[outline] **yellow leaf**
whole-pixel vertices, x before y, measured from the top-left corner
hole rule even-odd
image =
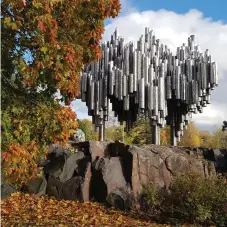
[[[48,47],[42,47],[41,50],[44,54],[46,53],[48,49],[46,48]]]
[[[5,17],[4,21],[4,25],[5,24],[8,26],[11,21],[11,18],[9,17]]]
[[[38,2],[33,2],[33,6],[37,8],[37,9],[42,7],[42,4]]]
[[[15,22],[11,24],[11,26],[13,30],[17,30],[18,28],[16,23]]]

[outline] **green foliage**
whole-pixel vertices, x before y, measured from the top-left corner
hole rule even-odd
[[[217,127],[216,127],[213,133],[212,134],[208,131],[202,131],[200,132],[201,144],[202,147],[214,148],[221,149],[227,149],[227,131],[224,130],[224,131]]]
[[[45,156],[46,148],[52,143],[58,143],[65,145],[69,137],[78,126],[75,113],[68,107],[62,107],[61,104],[69,105],[72,100],[78,97],[80,73],[85,65],[99,58],[101,53],[100,44],[101,36],[104,31],[104,19],[117,16],[120,9],[120,4],[118,0],[93,1],[85,0],[32,0],[28,1],[22,0],[3,0],[1,4],[1,22],[2,48],[1,81],[2,87],[1,106],[2,126],[1,124],[3,173],[5,180],[22,185],[31,178],[35,177],[37,171],[36,160],[40,154]],[[57,91],[61,96],[56,97]]]
[[[142,199],[146,201],[146,208],[150,211],[148,212],[154,216],[159,215],[161,212],[161,208],[163,201],[163,190],[161,193],[161,189],[154,184],[155,183],[151,183],[148,185],[143,187],[143,192]]]
[[[151,143],[152,139],[151,126],[150,128],[149,120],[144,118],[139,118],[135,123],[135,124],[131,130],[129,132],[127,136],[127,143],[130,144],[136,144],[140,145],[142,144]]]
[[[227,149],[227,132],[225,129],[224,131],[218,128],[217,127],[213,134],[208,131],[201,131],[197,128],[193,122],[188,125],[188,129],[184,130],[184,134],[179,144],[180,146],[199,147],[205,147],[221,149]],[[106,140],[113,140],[111,141],[117,140],[121,141],[127,144],[135,144],[140,145],[150,143],[152,143],[152,130],[148,119],[140,117],[135,123],[131,130],[127,133],[128,132],[122,132],[126,130],[124,125],[120,126],[113,126],[106,129],[105,136]],[[160,130],[161,145],[165,146],[170,145],[170,127],[166,126]]]
[[[71,109],[66,107],[62,107],[58,104],[45,104],[41,102],[39,103],[33,104],[26,100],[23,100],[18,97],[17,101],[7,108],[2,110],[2,163],[4,179],[19,186],[23,184],[28,180],[35,177],[39,171],[36,162],[39,157],[44,157],[49,145],[57,142],[65,146],[65,144],[69,135],[74,132],[78,125],[75,119],[76,114]]]
[[[120,125],[122,126],[115,126],[109,127],[105,129],[105,139],[108,141],[115,141],[117,140],[122,142],[126,142],[127,133],[124,130],[124,125]]]
[[[91,1],[87,0],[33,0],[29,1],[21,0],[5,0],[1,3],[1,7],[2,42],[3,46],[2,53],[4,57],[2,63],[2,77],[11,83],[12,76],[17,79],[14,82],[22,88],[42,88],[46,94],[52,95],[59,91],[62,96],[62,100],[68,102],[77,97],[79,93],[79,80],[80,72],[84,65],[100,57],[101,52],[100,43],[104,29],[104,19],[117,16],[120,9],[120,4],[118,0],[107,0],[103,1],[95,0]]]
[[[79,127],[85,134],[86,141],[87,140],[98,140],[98,135],[96,131],[95,133],[94,127],[95,127],[92,123],[92,122],[87,119],[85,119],[79,120],[78,118],[78,121]]]
[[[221,177],[205,179],[198,175],[190,173],[191,174],[177,176],[174,178],[170,188],[170,193],[165,192],[164,194],[162,190],[160,190],[153,184],[147,187],[144,191],[148,206],[150,212],[154,214],[154,210],[161,215],[161,217],[172,222],[177,223],[183,223],[188,222],[196,224],[210,225],[223,226],[223,227],[227,225],[227,182],[225,178]]]
[[[214,148],[223,149],[227,149],[227,132],[226,130],[222,131],[221,129],[217,128],[216,129],[213,134],[211,139],[212,143],[211,141],[211,145],[210,147]]]
[[[109,127],[105,129],[105,137],[107,141],[113,141],[117,140],[123,142],[127,144],[137,144],[139,145],[147,143],[151,143],[151,128],[149,122],[149,120],[144,118],[140,117],[135,123],[131,130],[128,132],[126,132],[125,124],[124,124],[120,126],[115,126]]]

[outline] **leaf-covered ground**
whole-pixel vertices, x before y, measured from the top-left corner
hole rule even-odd
[[[1,226],[48,226],[57,226],[61,227],[66,226],[77,226],[81,227],[94,226],[100,227],[104,226],[106,227],[110,226],[135,227],[149,226],[153,227],[158,226],[169,226],[167,225],[161,225],[152,223],[148,221],[142,220],[141,218],[133,217],[126,213],[112,209],[108,209],[101,205],[97,203],[91,202],[82,203],[74,201],[65,201],[67,200],[58,201],[54,199],[45,197],[38,198],[34,196],[27,194],[18,193],[14,193],[8,199],[1,201]]]

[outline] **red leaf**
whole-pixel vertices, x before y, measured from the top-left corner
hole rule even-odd
[[[38,28],[43,31],[46,31],[46,29],[42,22],[39,22],[38,24]]]

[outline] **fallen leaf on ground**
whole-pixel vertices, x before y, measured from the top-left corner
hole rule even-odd
[[[112,227],[116,226],[123,227],[144,227],[148,226],[153,227],[168,226],[166,225],[161,225],[153,223],[149,221],[133,217],[132,217],[124,212],[112,209],[108,209],[101,205],[97,203],[93,202],[89,202],[83,203],[76,201],[71,201],[63,200],[59,201],[52,198],[44,197],[38,198],[27,194],[19,193],[13,193],[8,199],[1,201],[1,220],[2,226],[55,226],[53,227],[74,226],[85,227],[91,226],[104,227]]]

